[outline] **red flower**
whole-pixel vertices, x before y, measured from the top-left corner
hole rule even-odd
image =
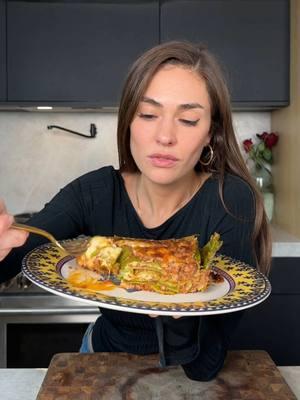
[[[274,133],[272,132],[266,136],[264,140],[266,147],[270,149],[277,144],[279,137]]]
[[[256,134],[256,136],[260,139],[265,142],[265,139],[270,135],[266,132],[261,133],[263,134]]]
[[[243,145],[244,149],[246,152],[247,153],[249,153],[251,149],[253,146],[253,144],[252,139],[247,139],[243,141]]]
[[[265,167],[265,164],[272,164],[273,162],[272,149],[277,143],[279,139],[279,135],[273,132],[269,133],[267,132],[263,132],[260,134],[255,134],[258,139],[254,144],[251,139],[247,139],[243,141],[243,146],[246,153],[248,153],[248,158],[252,160],[256,166]]]

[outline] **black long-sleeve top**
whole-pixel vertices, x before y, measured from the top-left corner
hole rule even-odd
[[[84,175],[66,186],[36,215],[30,220],[30,224],[47,230],[60,240],[75,237],[81,234],[91,236],[96,235],[133,237],[151,239],[161,239],[178,238],[195,234],[199,235],[199,242],[202,247],[214,232],[220,233],[223,244],[220,252],[254,266],[254,259],[252,251],[251,236],[254,224],[255,206],[254,197],[249,185],[240,178],[229,174],[225,176],[223,197],[228,211],[224,208],[219,195],[218,176],[211,176],[188,203],[161,225],[154,228],[146,228],[141,221],[129,198],[120,172],[112,167],[105,167]],[[160,350],[162,363],[166,365],[173,364],[181,364],[186,374],[192,379],[203,380],[211,379],[222,367],[231,336],[242,312],[201,317],[184,317],[176,320],[171,317],[161,317],[154,319],[146,315],[117,311],[101,308],[101,315],[97,320],[93,330],[92,343],[95,351],[121,351],[138,354],[156,353]],[[12,251],[0,264],[0,280],[5,281],[20,271],[22,258],[27,252],[46,241],[41,236],[31,235],[25,245]]]

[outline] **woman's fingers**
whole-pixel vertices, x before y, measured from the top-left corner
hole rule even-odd
[[[154,314],[150,314],[148,315],[152,318],[156,318],[160,315]],[[175,315],[171,317],[175,318],[173,319],[178,319],[182,317],[180,316]]]
[[[5,204],[1,198],[0,200],[0,236],[7,231],[13,222],[14,220],[13,216],[8,214],[6,208]]]
[[[25,242],[28,236],[28,232],[17,230],[10,228],[14,220],[13,216],[8,214],[4,202],[0,199],[0,262],[5,258],[12,248],[22,246]]]
[[[2,230],[2,234],[0,234],[0,261],[2,261],[8,254],[11,250],[12,248],[22,246],[26,241],[28,236],[28,232],[16,230],[14,229],[6,228],[6,232]],[[0,224],[3,229],[3,227],[4,223],[1,224],[1,220],[3,223],[1,216],[0,217]],[[1,233],[1,229],[0,227],[0,231]]]
[[[25,242],[28,236],[28,232],[23,231],[10,228],[5,233],[0,236],[0,248],[5,250],[6,249],[10,249],[14,247],[18,247],[23,245]]]
[[[156,318],[159,316],[156,314],[150,314],[148,315],[152,318]]]
[[[0,209],[0,236],[9,229],[14,220],[13,216],[10,215],[5,212],[7,211],[2,211],[2,213]]]
[[[7,250],[0,249],[0,261],[1,261],[8,255],[11,250],[12,249],[5,249]]]
[[[6,209],[4,201],[1,199],[0,200],[0,216],[2,213],[6,213]]]

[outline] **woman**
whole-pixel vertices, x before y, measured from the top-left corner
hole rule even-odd
[[[221,253],[243,261],[264,272],[268,271],[270,259],[270,238],[261,199],[254,186],[240,153],[233,130],[229,96],[220,69],[212,55],[203,47],[184,42],[169,42],[153,48],[140,57],[131,68],[124,88],[119,110],[118,131],[118,145],[120,170],[105,167],[80,177],[60,191],[29,223],[47,230],[59,239],[74,237],[82,233],[88,235],[113,235],[157,239],[177,238],[193,234],[200,234],[200,246],[204,244],[214,232],[220,233],[223,243]],[[88,330],[83,341],[82,351],[121,351],[138,354],[151,354],[159,351],[162,365],[180,364],[189,378],[197,380],[209,380],[216,376],[223,364],[233,331],[241,316],[240,312],[215,316],[174,318],[168,317],[150,318],[149,316],[102,309],[102,314]],[[31,236],[8,228],[12,221],[2,205],[0,224],[1,277],[3,281],[19,271],[22,256],[32,248],[44,242],[43,238]],[[25,245],[15,249],[5,258],[11,248],[22,245],[26,241]]]

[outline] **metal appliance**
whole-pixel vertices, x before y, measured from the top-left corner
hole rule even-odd
[[[12,279],[1,284],[0,285],[0,368],[10,367],[12,368],[47,367],[53,355],[58,352],[75,351],[79,350],[81,339],[88,323],[94,321],[99,315],[99,309],[83,302],[75,301],[55,295],[43,289],[32,283],[21,273]],[[28,218],[14,218],[19,222],[26,222]]]

